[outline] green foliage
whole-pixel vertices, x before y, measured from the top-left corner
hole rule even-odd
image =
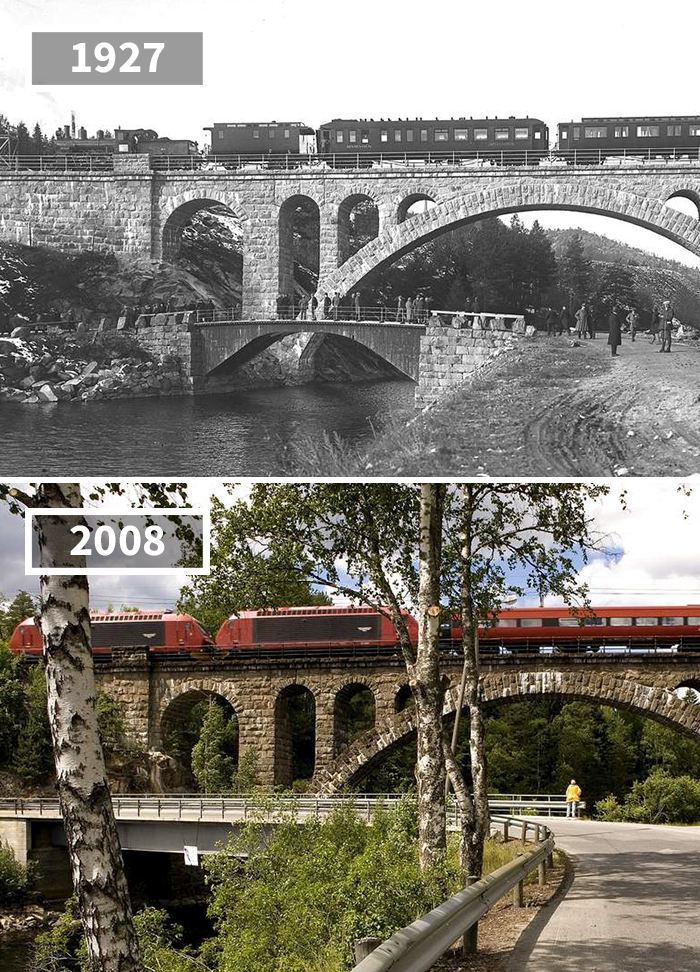
[[[252,792],[259,784],[259,754],[255,748],[248,748],[240,759],[236,770],[233,772],[231,782],[231,792],[235,794],[247,794]]]
[[[100,738],[105,754],[123,752],[128,749],[126,737],[126,724],[122,705],[102,690],[98,690],[96,702],[96,711]]]
[[[338,810],[323,821],[283,822],[266,842],[259,828],[251,826],[231,849],[246,847],[250,855],[245,861],[223,854],[207,859],[206,865],[214,889],[210,913],[217,923],[218,939],[213,947],[220,972],[302,972],[340,970],[348,966],[354,939],[370,934],[384,938],[434,907],[457,887],[454,863],[441,872],[421,873],[417,857],[415,808],[408,806],[378,814],[370,828],[350,809]]]
[[[22,667],[20,662],[12,653],[4,642],[0,642],[0,711],[3,715],[0,719],[0,767],[8,765],[14,757],[20,730],[24,720],[25,702]]]
[[[31,867],[22,864],[16,860],[11,849],[0,845],[0,906],[22,904],[27,898],[31,883]]]
[[[235,764],[234,760],[227,752],[227,725],[222,707],[213,700],[208,703],[207,710],[203,720],[199,739],[193,748],[191,756],[192,770],[200,789],[205,793],[222,793],[230,791]]]
[[[630,821],[656,824],[661,823],[700,823],[700,781],[687,775],[674,777],[661,770],[651,774],[646,780],[635,782],[624,800],[620,802],[615,796],[610,795],[596,803],[596,813],[601,819],[613,821]]]
[[[66,901],[63,912],[49,929],[40,933],[35,940],[35,953],[34,957],[36,972],[62,972],[67,969],[79,969],[81,965],[80,956],[85,954],[83,930],[78,914],[77,898],[73,896]]]
[[[42,783],[53,772],[54,763],[51,736],[47,710],[47,691],[43,662],[32,667],[24,687],[24,717],[19,733],[13,768],[23,782],[33,785]]]
[[[37,611],[37,599],[25,591],[20,590],[6,609],[0,609],[0,639],[9,640],[16,626],[22,621],[35,615]],[[0,594],[0,602],[4,598]]]

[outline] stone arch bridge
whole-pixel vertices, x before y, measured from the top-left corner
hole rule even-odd
[[[263,320],[273,318],[277,293],[291,292],[293,276],[293,212],[298,205],[305,204],[318,223],[319,292],[338,290],[342,295],[362,286],[372,273],[426,241],[459,226],[487,217],[519,211],[546,209],[571,210],[610,216],[650,229],[700,256],[700,221],[666,205],[671,198],[681,196],[700,203],[700,162],[645,160],[621,166],[474,167],[423,163],[357,170],[309,168],[244,171],[152,172],[147,155],[115,157],[113,172],[67,172],[3,171],[0,175],[0,235],[1,239],[73,249],[99,249],[138,254],[160,260],[176,257],[183,229],[197,211],[223,205],[240,221],[243,256],[243,318]],[[347,245],[352,208],[363,200],[375,205],[378,216],[378,235],[352,256]],[[412,202],[429,199],[435,206],[422,214],[409,215]]]
[[[235,658],[170,660],[148,655],[147,649],[117,651],[111,660],[97,665],[98,683],[123,705],[133,739],[153,750],[167,751],[168,732],[182,723],[196,703],[213,696],[228,702],[238,717],[240,755],[252,749],[257,753],[260,782],[268,784],[290,785],[292,778],[292,735],[289,703],[303,693],[312,701],[315,723],[314,789],[328,794],[356,784],[389,752],[415,734],[404,663],[400,657],[362,655],[341,661],[329,656],[306,659]],[[589,700],[636,712],[677,730],[700,743],[700,706],[680,700],[673,691],[680,686],[700,686],[700,658],[676,655],[560,658],[496,659],[482,666],[482,695],[487,704],[546,698]],[[348,746],[349,705],[355,691],[371,692],[375,715],[374,726]],[[445,704],[446,715],[454,713],[461,670],[460,658],[445,659],[444,671],[450,681]]]

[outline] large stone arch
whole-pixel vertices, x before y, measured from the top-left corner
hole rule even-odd
[[[290,703],[302,697],[309,696],[313,700],[314,716],[314,767],[317,761],[319,707],[317,694],[311,686],[302,680],[291,679],[287,684],[280,686],[275,697],[273,730],[274,734],[274,781],[275,785],[290,786],[293,781],[293,744]]]
[[[221,690],[191,687],[177,694],[162,708],[158,725],[158,736],[163,750],[168,753],[168,738],[174,730],[182,727],[187,721],[195,706],[200,702],[208,700],[220,700],[230,706],[237,721],[240,729],[242,714],[240,704],[236,704]]]
[[[295,216],[299,209],[306,209],[313,219],[313,240],[307,245],[308,253],[306,262],[309,270],[313,273],[318,274],[320,267],[321,210],[318,201],[311,195],[299,192],[284,199],[279,208],[278,217],[278,293],[293,296],[295,291],[295,242],[294,238]]]
[[[677,243],[700,257],[700,222],[665,205],[664,201],[624,190],[598,184],[593,180],[581,176],[567,183],[527,177],[506,185],[491,184],[482,189],[452,195],[427,212],[395,225],[386,226],[379,235],[335,271],[320,282],[319,290],[344,294],[361,284],[365,277],[433,238],[467,223],[490,217],[527,210],[571,210],[613,217],[651,230]]]
[[[155,257],[171,262],[177,257],[183,230],[195,214],[202,210],[225,206],[241,223],[247,218],[242,208],[230,199],[230,192],[212,190],[203,195],[193,191],[185,192],[168,198],[167,202],[162,211],[162,228],[160,247],[156,247]]]
[[[646,716],[691,738],[700,744],[700,705],[685,703],[670,690],[646,685],[612,674],[581,669],[577,671],[501,672],[486,674],[482,679],[482,697],[486,704],[522,701],[537,698],[556,698],[597,702]],[[416,732],[415,714],[412,707],[387,718],[352,744],[318,775],[315,781],[317,790],[325,794],[331,794],[352,786],[371,770],[388,752],[400,745]],[[450,691],[446,697],[445,714],[454,713],[456,706],[456,692]]]
[[[337,217],[337,238],[336,249],[338,267],[347,261],[351,255],[351,214],[360,203],[371,203],[376,213],[377,231],[374,238],[378,237],[381,227],[381,219],[378,201],[372,193],[367,191],[356,191],[343,199],[338,206]]]
[[[246,707],[239,693],[228,679],[204,678],[195,678],[182,681],[169,681],[155,687],[154,697],[151,706],[151,726],[149,744],[152,748],[161,748],[163,744],[163,725],[171,719],[182,718],[197,702],[207,698],[219,697],[228,703],[235,712],[241,731],[246,723]]]

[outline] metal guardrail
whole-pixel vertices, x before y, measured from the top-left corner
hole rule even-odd
[[[244,821],[261,818],[271,820],[285,814],[297,814],[300,818],[321,817],[342,806],[352,806],[357,813],[369,820],[378,807],[392,805],[405,798],[406,794],[352,794],[328,797],[296,795],[271,795],[268,799],[254,794],[241,796],[184,794],[158,794],[112,795],[112,801],[116,817],[124,819],[223,821],[227,820]],[[563,795],[542,795],[494,794],[489,797],[489,805],[494,810],[536,810],[548,815],[565,811],[566,803]],[[61,815],[58,798],[1,798],[0,803],[0,819],[4,816],[59,819]],[[448,826],[457,830],[460,823],[459,809],[452,800],[448,805]],[[538,826],[523,818],[518,825]],[[579,802],[580,809],[585,808],[585,802]]]
[[[454,895],[426,915],[392,935],[355,966],[352,972],[428,972],[434,963],[462,936],[475,926],[491,907],[511,890],[517,888],[517,902],[522,905],[522,885],[526,877],[536,868],[540,868],[540,881],[546,878],[546,862],[553,852],[555,844],[552,834],[543,824],[531,824],[536,847]],[[527,832],[526,822],[507,817],[492,817],[492,823],[503,826],[506,839],[511,824],[522,826],[523,840]]]

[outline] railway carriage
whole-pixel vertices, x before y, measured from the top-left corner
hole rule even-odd
[[[629,156],[645,159],[691,158],[698,159],[700,151],[700,116],[629,116],[625,117],[585,117],[578,121],[559,122],[557,126],[557,139],[555,154],[566,159],[587,162],[595,162],[618,156]]]

